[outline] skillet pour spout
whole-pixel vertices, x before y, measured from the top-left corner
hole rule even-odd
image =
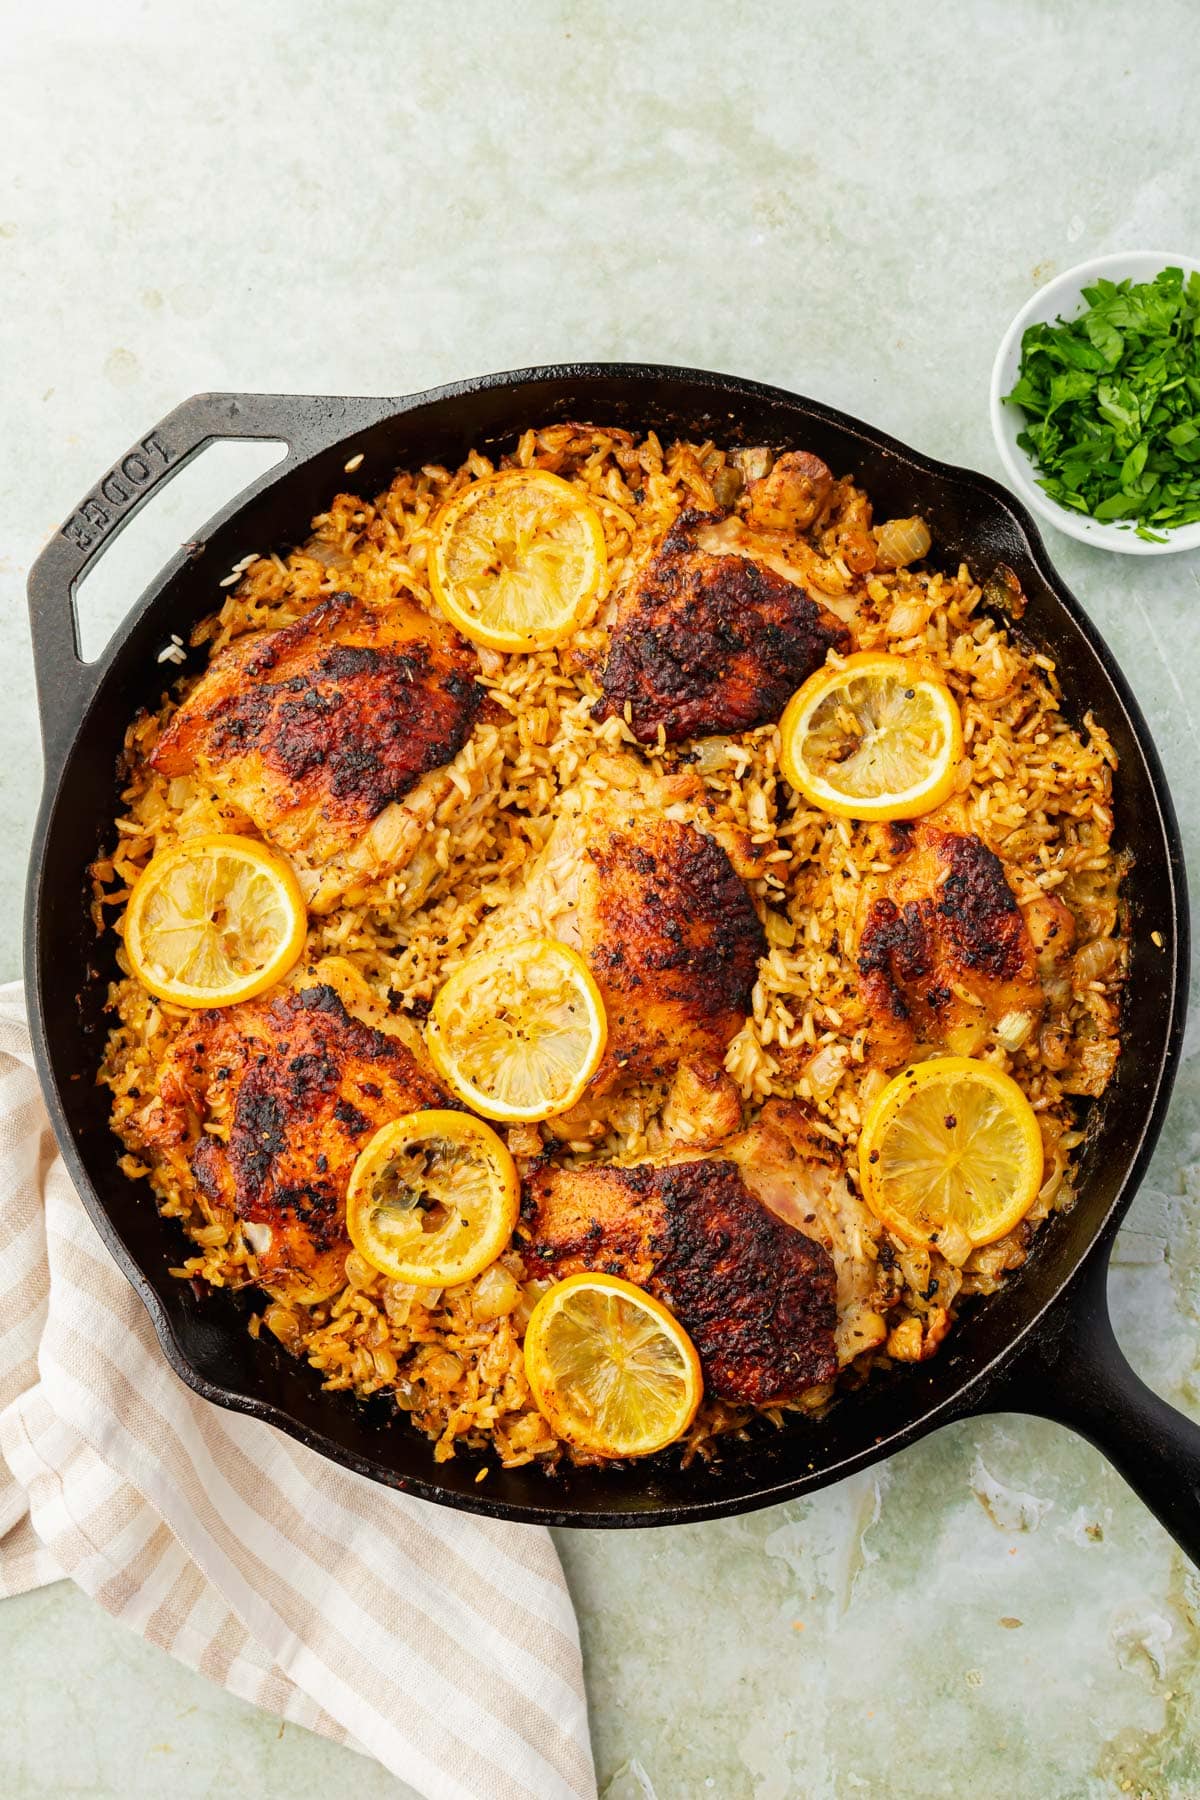
[[[819,1488],[887,1456],[950,1420],[1002,1409],[1058,1418],[1100,1446],[1196,1562],[1200,1564],[1200,1429],[1148,1391],[1121,1356],[1106,1314],[1105,1277],[1112,1239],[1150,1157],[1169,1099],[1184,1023],[1189,952],[1183,858],[1174,809],[1148,728],[1115,660],[1050,563],[1031,517],[1001,486],[975,473],[935,462],[868,425],[786,391],[719,374],[669,367],[577,364],[498,374],[396,399],[210,394],[186,401],[111,466],[44,551],[30,575],[29,600],[46,768],[27,891],[25,954],[36,1062],[59,1146],[94,1225],[145,1304],[171,1366],[203,1397],[266,1420],[358,1474],[443,1504],[505,1518],[579,1527],[656,1526],[740,1513]],[[1132,938],[1123,1035],[1127,1047],[1089,1123],[1075,1206],[1044,1224],[1029,1262],[962,1322],[939,1357],[876,1380],[820,1418],[726,1444],[714,1464],[682,1469],[671,1455],[626,1467],[498,1470],[480,1488],[475,1454],[434,1465],[429,1444],[385,1407],[322,1391],[313,1372],[245,1329],[253,1300],[223,1291],[201,1300],[167,1272],[180,1258],[178,1227],[159,1218],[145,1189],[123,1177],[96,1073],[106,1031],[105,997],[114,962],[90,920],[86,874],[118,805],[123,734],[137,707],[158,705],[167,680],[157,654],[217,606],[220,578],[250,552],[295,545],[341,486],[351,457],[364,490],[379,491],[405,464],[461,461],[471,446],[510,447],[529,425],[582,419],[665,435],[808,449],[864,485],[891,516],[923,515],[934,535],[934,562],[968,561],[984,580],[1002,563],[1016,572],[1027,601],[1021,632],[1057,662],[1067,716],[1079,722],[1091,708],[1106,725],[1120,760],[1113,784],[1119,843],[1135,856],[1127,882]],[[207,445],[229,437],[285,441],[288,455],[208,523],[150,585],[98,663],[82,660],[74,611],[77,583],[139,508]]]

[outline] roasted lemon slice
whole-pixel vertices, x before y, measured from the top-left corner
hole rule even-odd
[[[452,624],[471,640],[498,651],[532,651],[557,645],[586,622],[602,590],[607,569],[603,525],[597,512],[573,486],[548,471],[520,469],[489,475],[467,487],[448,503],[436,520],[428,571],[435,599]]]
[[[513,1159],[499,1136],[481,1120],[450,1110],[431,1109],[408,1114],[382,1127],[359,1154],[347,1189],[347,1227],[352,1242],[364,1259],[391,1279],[426,1288],[456,1285],[480,1273],[507,1248],[518,1216],[519,1184]]]
[[[524,1345],[526,1374],[537,1405],[557,1435],[592,1454],[609,1457],[633,1457],[657,1452],[680,1437],[692,1422],[704,1390],[699,1360],[690,1338],[667,1309],[646,1292],[620,1277],[584,1272],[557,1283],[538,1301],[528,1324]]]
[[[305,903],[290,864],[259,841],[235,835],[216,835],[184,840],[155,856],[134,885],[124,920],[125,946],[135,975],[156,997],[192,1008],[229,1005],[254,997],[278,982],[295,963],[303,948],[307,927]]]
[[[577,1102],[602,1058],[608,1033],[603,999],[585,963],[575,951],[550,939],[530,939],[511,947],[470,957],[438,991],[426,1029],[427,1044],[438,1071],[464,1103],[487,1117],[508,1122],[543,1120],[565,1111]]]
[[[908,1067],[883,1090],[869,1109],[860,1137],[859,1158],[862,1192],[873,1212],[898,1238],[917,1246],[937,1245],[952,1261],[960,1262],[970,1249],[994,1241],[1011,1231],[1032,1205],[1043,1179],[1043,1144],[1035,1113],[1015,1081],[991,1065],[965,1057],[939,1057]]]
[[[960,713],[948,686],[923,662],[865,651],[819,669],[793,696],[781,717],[781,768],[786,780],[814,806],[835,816],[866,820],[898,820],[916,817],[935,808],[952,793],[963,747]]]

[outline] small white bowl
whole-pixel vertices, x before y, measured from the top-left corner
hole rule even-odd
[[[1005,403],[1002,397],[1013,389],[1018,375],[1023,331],[1032,323],[1076,318],[1086,307],[1081,290],[1101,277],[1117,282],[1129,279],[1138,284],[1152,279],[1165,267],[1180,267],[1186,275],[1200,267],[1195,258],[1162,252],[1128,252],[1097,257],[1073,267],[1038,290],[1015,317],[1001,343],[991,372],[990,409],[994,437],[1011,483],[1024,503],[1057,529],[1082,542],[1124,554],[1150,556],[1200,549],[1200,521],[1165,532],[1166,542],[1156,543],[1139,538],[1133,528],[1099,521],[1056,503],[1037,483],[1031,458],[1016,443],[1025,421],[1021,408]]]

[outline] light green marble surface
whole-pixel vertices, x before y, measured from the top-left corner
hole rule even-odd
[[[1187,0],[1124,6],[1085,0],[947,0],[930,5],[524,4],[205,0],[203,5],[0,0],[0,581],[5,679],[0,717],[0,976],[16,973],[24,854],[40,776],[21,593],[31,557],[110,459],[187,393],[208,387],[393,394],[482,370],[578,356],[683,361],[782,382],[866,417],[935,455],[999,473],[985,412],[988,369],[999,334],[1036,284],[1092,252],[1127,248],[1198,249],[1197,112],[1200,42]],[[889,1800],[1200,1796],[1200,1580],[1097,1454],[1049,1424],[1014,1418],[959,1426],[840,1488],[748,1518],[672,1532],[559,1537],[584,1633],[598,1769],[610,1800]],[[62,1586],[0,1606],[0,1794],[7,1800],[76,1796],[324,1796],[342,1783],[363,1800],[409,1792],[371,1764],[249,1710],[126,1633]],[[1200,863],[1200,561],[1111,559],[1054,535],[1050,551],[1126,666],[1173,778],[1190,854]],[[1191,1060],[1150,1177],[1121,1240],[1111,1291],[1122,1339],[1146,1379],[1197,1414],[1200,1094]],[[131,531],[84,597],[89,642],[100,643],[141,578],[247,474],[246,463],[212,453]]]

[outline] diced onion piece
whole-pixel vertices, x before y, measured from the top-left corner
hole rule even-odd
[[[715,475],[712,485],[714,497],[718,506],[727,509],[732,507],[742,490],[744,483],[742,474],[734,464],[728,464]]]
[[[425,1385],[435,1391],[448,1392],[462,1379],[464,1366],[460,1358],[451,1351],[437,1351],[420,1366],[419,1374]]]
[[[1113,1072],[1120,1044],[1116,1038],[1097,1038],[1085,1043],[1080,1051],[1075,1069],[1065,1073],[1059,1078],[1065,1093],[1096,1097],[1102,1094]]]
[[[769,473],[774,464],[775,458],[771,448],[764,446],[757,446],[733,452],[731,459],[740,470],[746,482],[762,479]]]
[[[379,1281],[378,1271],[356,1252],[352,1250],[347,1256],[345,1265],[347,1280],[352,1288],[361,1291],[372,1287]]]
[[[915,517],[888,520],[878,529],[875,569],[886,571],[903,568],[925,556],[931,545],[931,535],[923,519]]]
[[[697,743],[693,755],[693,768],[702,775],[714,772],[724,768],[728,761],[728,750],[732,740],[728,737],[719,735],[702,739]]]
[[[273,1233],[269,1224],[258,1221],[242,1221],[243,1236],[256,1256],[262,1256],[268,1253],[272,1243]]]
[[[931,608],[923,598],[900,601],[893,609],[887,623],[888,637],[901,639],[914,636],[925,630]]]
[[[294,1311],[279,1303],[273,1303],[264,1308],[263,1321],[267,1328],[290,1354],[299,1356],[302,1346],[302,1335],[300,1322]]]
[[[472,1296],[472,1310],[476,1318],[484,1322],[492,1321],[512,1313],[521,1297],[521,1288],[511,1272],[499,1263],[495,1263],[477,1279]]]
[[[843,1073],[848,1054],[845,1045],[828,1044],[821,1047],[806,1064],[804,1069],[813,1097],[819,1101],[828,1099],[838,1085]]]
[[[1074,954],[1071,967],[1073,980],[1078,988],[1083,988],[1107,975],[1118,960],[1120,953],[1120,942],[1114,938],[1102,937],[1085,944]]]
[[[1034,1015],[1027,1011],[1010,1011],[1003,1015],[995,1028],[995,1036],[1000,1045],[1010,1054],[1014,1053],[1022,1047],[1028,1039],[1034,1027]]]

